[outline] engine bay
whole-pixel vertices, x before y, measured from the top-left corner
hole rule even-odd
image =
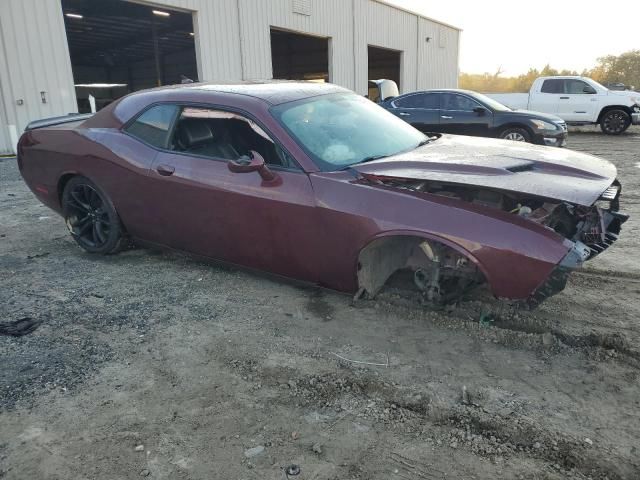
[[[629,217],[618,212],[619,206],[620,184],[616,181],[603,193],[599,200],[589,207],[527,195],[518,195],[517,193],[478,188],[471,186],[451,184],[421,180],[408,180],[383,178],[369,179],[368,181],[390,187],[455,199],[473,204],[504,211],[522,217],[551,229],[560,235],[574,242],[580,242],[590,248],[590,258],[602,252],[617,240],[622,225]]]

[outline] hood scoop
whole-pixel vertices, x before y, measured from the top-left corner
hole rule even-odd
[[[530,163],[524,163],[506,168],[506,171],[507,170],[513,173],[517,173],[530,171],[534,170],[534,166],[533,162],[528,162]]]

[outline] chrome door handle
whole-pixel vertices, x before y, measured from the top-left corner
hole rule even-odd
[[[400,111],[399,116],[411,116],[411,114],[403,112],[401,112]]]
[[[444,119],[450,119],[454,118],[452,116],[448,116],[442,115],[441,118]]]

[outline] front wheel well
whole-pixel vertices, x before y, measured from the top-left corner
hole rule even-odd
[[[392,235],[377,238],[366,245],[359,253],[357,266],[358,292],[372,298],[382,289],[394,273],[403,270],[410,270],[414,272],[414,285],[425,294],[430,301],[445,302],[456,299],[470,287],[486,282],[486,277],[476,261],[458,249],[437,240],[411,235]]]
[[[630,115],[633,113],[630,107],[622,105],[613,105],[609,106],[603,107],[599,114],[598,118],[596,122],[597,124],[601,123],[602,119],[602,118],[608,111],[615,110],[622,110],[626,112],[626,113]]]

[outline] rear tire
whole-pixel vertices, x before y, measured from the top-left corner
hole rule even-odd
[[[600,126],[603,133],[610,135],[619,135],[628,129],[631,123],[631,119],[628,113],[620,109],[613,109],[604,113],[600,122]]]
[[[500,133],[499,138],[503,139],[522,142],[526,142],[531,143],[531,136],[527,130],[523,128],[512,127],[504,130]]]
[[[116,253],[124,243],[124,236],[121,222],[113,204],[106,193],[90,180],[81,176],[76,176],[69,180],[65,186],[62,196],[62,209],[66,224],[72,236],[79,246],[89,253],[106,254]]]

